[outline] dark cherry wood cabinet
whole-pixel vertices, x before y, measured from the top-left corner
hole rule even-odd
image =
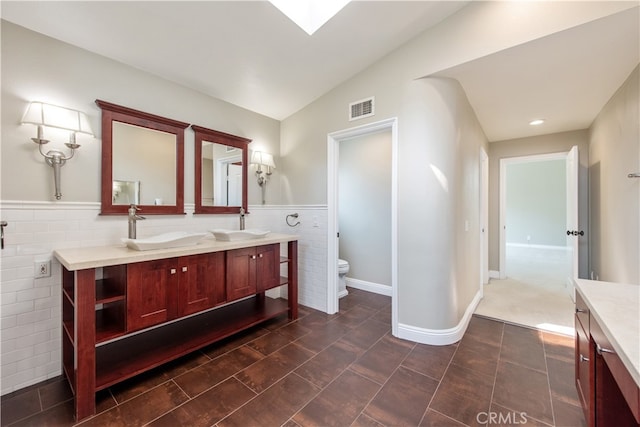
[[[95,413],[95,393],[110,386],[272,318],[287,313],[292,320],[298,317],[297,268],[297,241],[283,235],[279,243],[251,246],[242,249],[220,250],[178,257],[95,267],[83,266],[71,271],[63,262],[62,283],[63,369],[74,393],[75,413],[77,422]],[[264,290],[287,284],[288,300],[265,297]],[[280,246],[287,246],[286,256],[280,257]],[[286,276],[280,277],[281,266],[286,264]],[[64,260],[64,253],[57,255]]]
[[[576,292],[576,314],[575,318],[576,340],[575,377],[577,390],[585,415],[585,420],[590,427],[640,427],[640,390],[620,358],[615,352],[601,326],[590,312],[581,295]]]
[[[131,332],[168,321],[176,317],[177,309],[176,299],[178,294],[176,283],[177,266],[174,260],[159,260],[127,265],[127,331]]]
[[[179,268],[178,305],[177,316],[181,317],[199,312],[219,305],[226,302],[225,269],[225,254],[221,252],[198,255],[180,258]]]
[[[131,332],[211,308],[225,302],[224,252],[198,255],[130,264],[127,269],[127,331]]]
[[[227,274],[226,287],[228,300],[231,301],[261,292],[281,285],[280,276],[279,245],[266,245],[258,247],[245,248],[227,251]]]

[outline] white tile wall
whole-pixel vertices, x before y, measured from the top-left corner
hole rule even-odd
[[[124,216],[99,216],[99,203],[33,202],[0,201],[0,217],[9,223],[5,230],[5,248],[0,253],[0,386],[2,395],[61,374],[61,265],[51,256],[54,249],[66,247],[83,247],[118,244],[127,232],[127,222]],[[250,206],[246,221],[246,228],[266,228],[273,232],[296,234],[300,237],[298,247],[299,269],[299,303],[325,312],[327,305],[327,206]],[[138,223],[138,238],[172,231],[201,231],[216,228],[238,228],[238,215],[193,215],[193,205],[185,207],[186,216],[152,216]],[[35,279],[34,262],[51,259],[51,277]],[[294,228],[288,226],[285,221],[286,214],[299,213],[300,225]]]

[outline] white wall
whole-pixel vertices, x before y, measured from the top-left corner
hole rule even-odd
[[[348,261],[350,265],[349,278],[391,287],[391,133],[387,131],[339,142],[339,169],[338,173],[339,185],[339,257]]]
[[[101,110],[93,101],[99,99],[150,113],[252,139],[250,149],[260,149],[274,154],[278,165],[280,122],[211,97],[117,62],[44,36],[2,20],[2,111],[1,121],[2,151],[0,192],[3,200],[53,201],[52,169],[44,161],[31,139],[35,134],[35,126],[19,124],[30,100],[39,100],[81,110],[88,114],[96,138],[78,135],[78,143],[82,145],[73,158],[62,169],[62,183],[63,201],[100,202],[101,138]],[[185,132],[185,203],[194,202],[194,133],[189,127]],[[249,203],[261,203],[260,189],[253,179],[249,184]],[[278,204],[280,199],[277,184],[269,187],[269,203]],[[45,149],[58,148],[65,149],[63,140],[55,139]],[[271,179],[277,179],[277,169]]]
[[[567,217],[566,206],[566,160],[548,160],[509,164],[506,169],[506,242],[510,243],[551,246],[566,246],[566,221]]]
[[[591,222],[591,271],[601,280],[615,282],[640,284],[640,178],[629,179],[627,174],[640,172],[640,145],[639,70],[638,66],[602,110],[592,125],[589,132],[589,167]]]

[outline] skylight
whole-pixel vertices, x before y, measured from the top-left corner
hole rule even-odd
[[[338,13],[351,0],[268,0],[278,9],[306,32],[311,35]]]

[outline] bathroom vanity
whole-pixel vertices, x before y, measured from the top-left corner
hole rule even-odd
[[[53,252],[62,265],[62,312],[63,370],[74,393],[76,421],[95,414],[95,393],[110,386],[286,312],[291,320],[297,318],[297,236],[270,233],[262,239],[225,242],[207,238],[196,245],[179,248],[139,251],[122,246],[64,249]],[[287,285],[288,300],[265,297],[265,290]]]
[[[640,286],[634,285],[575,279],[576,291],[575,326],[576,331],[575,356],[575,378],[577,391],[583,408],[587,425],[592,426],[640,426]]]

